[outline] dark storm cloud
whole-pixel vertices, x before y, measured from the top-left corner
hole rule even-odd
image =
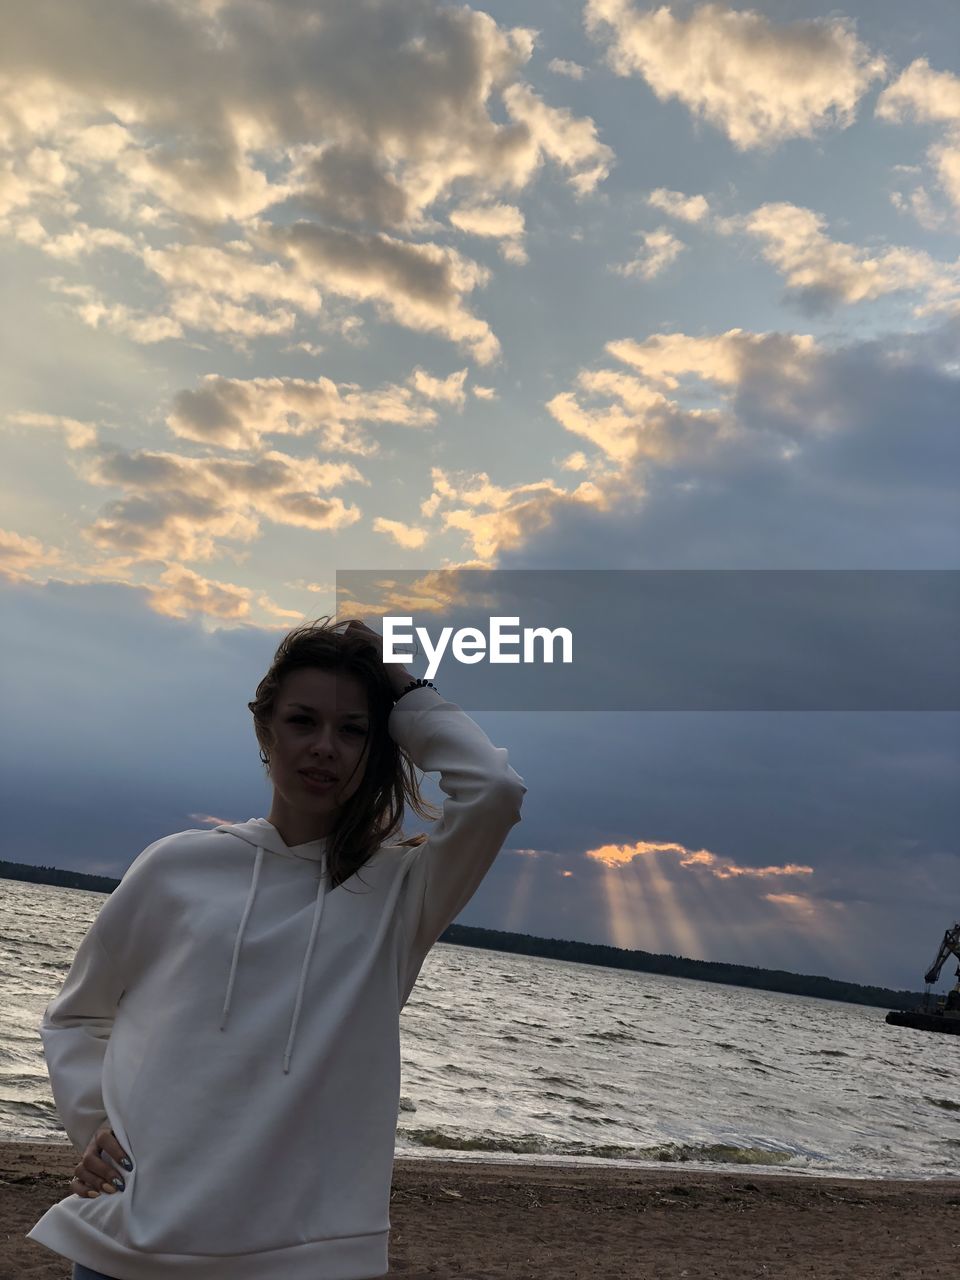
[[[956,843],[960,717],[910,714],[492,714],[478,718],[496,743],[505,745],[529,789],[523,819],[463,920],[507,929],[519,875],[530,863],[509,848],[540,849],[522,930],[601,941],[609,936],[609,904],[604,887],[633,872],[619,869],[606,878],[586,852],[608,842],[669,841],[747,866],[798,863],[813,867],[812,875],[771,881],[721,880],[668,854],[654,854],[675,904],[649,899],[665,918],[688,922],[700,954],[750,963],[783,964],[855,979],[917,986],[917,958],[929,959],[960,875]],[[7,858],[119,875],[144,846],[172,831],[265,814],[270,801],[247,705],[283,634],[252,627],[212,630],[152,613],[143,590],[115,585],[51,583],[4,586],[0,638],[5,656],[3,788]],[[783,926],[779,909],[762,895],[770,890],[801,892],[828,914],[849,917],[826,941]],[[628,945],[656,949],[655,934],[639,929]],[[425,793],[443,800],[431,775]],[[575,875],[563,885],[558,874],[565,867]]]
[[[748,366],[729,406],[744,433],[697,459],[674,465],[646,464],[609,486],[614,508],[605,512],[583,506],[559,505],[554,519],[534,527],[520,545],[500,554],[499,568],[952,568],[960,564],[960,523],[957,519],[957,477],[960,472],[960,436],[957,431],[960,380],[954,364],[960,321],[953,320],[926,334],[900,334],[865,342],[850,342],[811,363],[808,380],[779,376],[776,363]],[[794,455],[783,459],[768,445],[779,440]]]

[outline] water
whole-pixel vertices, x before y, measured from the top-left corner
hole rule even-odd
[[[437,943],[401,1017],[402,1078],[396,1154],[404,1156],[637,1166],[682,1159],[688,1168],[896,1178],[956,1177],[960,1160],[959,1039],[887,1026],[882,1009]],[[0,879],[0,1140],[65,1140],[49,1087],[37,1027],[45,1005],[61,986],[77,946],[105,900],[105,894]]]

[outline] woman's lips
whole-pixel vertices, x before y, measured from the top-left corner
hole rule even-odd
[[[331,777],[325,778],[321,778],[315,777],[301,771],[300,775],[309,789],[317,791],[324,791],[329,790],[336,786],[337,779]]]

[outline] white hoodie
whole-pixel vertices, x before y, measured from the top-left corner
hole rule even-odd
[[[389,1208],[400,1086],[399,1017],[431,946],[470,900],[520,816],[524,782],[471,717],[427,686],[406,693],[390,712],[388,731],[421,770],[440,773],[443,813],[420,846],[383,845],[350,880],[330,886],[323,839],[289,848],[265,818],[167,835],[138,854],[84,937],[62,989],[45,1009],[40,1031],[54,1098],[67,1134],[80,1153],[105,1119],[134,1164],[123,1191],[91,1199],[72,1193],[47,1211],[26,1236],[73,1261],[123,1280],[367,1280],[388,1272]]]

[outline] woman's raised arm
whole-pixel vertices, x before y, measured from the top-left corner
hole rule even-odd
[[[392,709],[387,726],[391,735],[421,771],[440,773],[439,786],[445,794],[441,817],[434,823],[426,841],[406,855],[411,861],[400,906],[407,949],[401,979],[401,1006],[407,1000],[426,955],[436,940],[470,900],[498,854],[510,829],[520,821],[522,800],[527,789],[521,776],[509,765],[506,749],[494,746],[482,728],[457,705],[447,701],[433,688],[419,687],[405,694]]]

